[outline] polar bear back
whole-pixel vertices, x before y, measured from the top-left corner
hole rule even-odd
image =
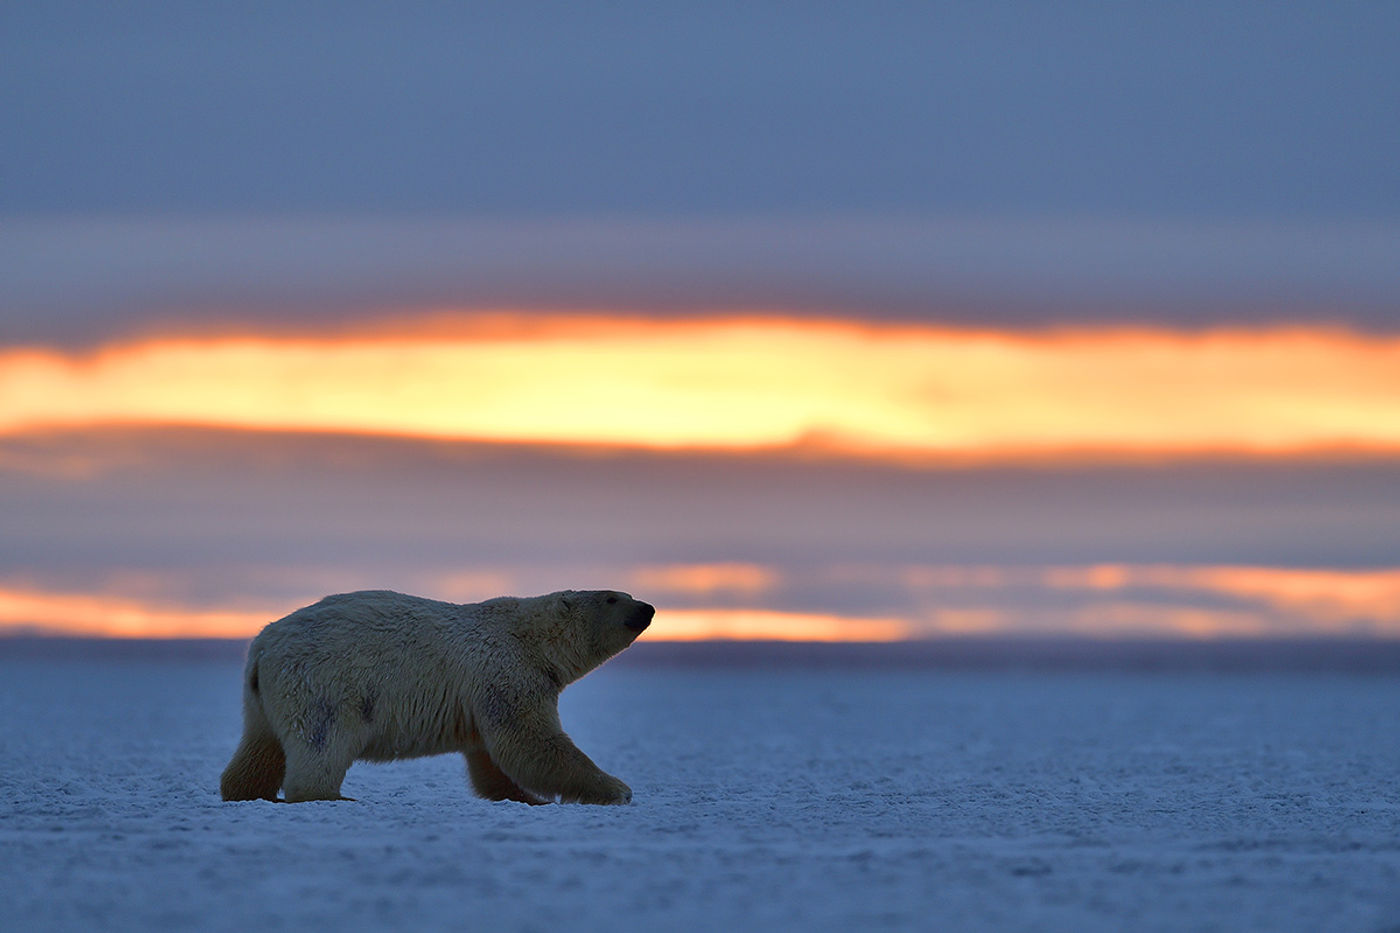
[[[434,754],[458,748],[469,739],[473,725],[462,711],[480,703],[479,695],[501,681],[504,672],[528,672],[512,654],[520,652],[511,634],[522,600],[506,598],[470,605],[460,605],[388,591],[365,591],[328,597],[271,624],[254,641],[250,653],[257,663],[258,688],[273,722],[318,743],[331,722],[359,721],[367,760],[385,760]]]

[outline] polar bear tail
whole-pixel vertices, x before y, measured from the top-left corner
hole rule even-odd
[[[263,799],[275,801],[285,778],[286,762],[284,749],[272,729],[264,710],[258,682],[258,662],[256,657],[250,657],[245,674],[243,695],[244,715],[244,732],[240,743],[221,778],[221,794],[224,801]]]

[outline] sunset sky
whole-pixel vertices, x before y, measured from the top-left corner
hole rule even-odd
[[[568,588],[620,588],[659,606],[651,638],[875,640],[973,634],[1136,636],[1400,635],[1400,59],[1400,9],[1385,5],[863,4],[411,5],[289,3],[258,9],[53,2],[0,9],[0,360],[0,632],[239,637],[327,592],[386,587],[457,601]]]

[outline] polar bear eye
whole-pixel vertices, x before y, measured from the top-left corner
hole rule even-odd
[[[609,604],[614,604],[618,601],[616,596],[609,596],[606,601]]]

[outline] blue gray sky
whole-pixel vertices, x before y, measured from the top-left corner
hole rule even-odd
[[[646,318],[745,312],[1035,331],[1063,328],[1348,328],[1379,342],[1400,332],[1400,5],[1340,2],[617,3],[85,2],[0,3],[0,354],[38,345],[69,353],[141,335],[320,332],[440,309],[604,312]],[[1292,577],[1192,589],[1142,568],[1209,566],[1391,573],[1400,561],[1397,472],[1386,456],[1177,462],[915,466],[795,457],[610,451],[111,424],[0,435],[0,592],[85,593],[208,608],[291,606],[335,589],[393,586],[451,598],[622,584],[663,606],[903,616],[937,628],[948,605],[1009,631],[1104,624],[1111,633],[1207,613],[1227,631],[1400,630],[1400,611],[1385,601],[1400,579],[1347,578],[1371,595],[1345,607],[1299,595]],[[1055,567],[1136,567],[1119,587],[1059,587]],[[664,589],[666,568],[719,568],[720,586]],[[1034,568],[994,594],[975,568]]]
[[[75,344],[144,329],[240,322],[325,322],[424,305],[629,308],[649,313],[754,307],[1015,326],[1123,320],[1186,326],[1317,318],[1367,329],[1392,329],[1400,286],[1400,7],[1368,3],[1081,3],[430,4],[308,3],[231,4],[44,2],[0,8],[0,118],[9,129],[0,161],[0,339]]]
[[[441,3],[8,3],[0,14],[0,78],[8,143],[0,153],[0,212],[11,215],[353,213],[510,217],[625,215],[651,217],[847,213],[911,216],[1032,216],[1231,221],[1395,221],[1400,215],[1395,156],[1400,137],[1399,8],[1387,3],[1033,3]]]

